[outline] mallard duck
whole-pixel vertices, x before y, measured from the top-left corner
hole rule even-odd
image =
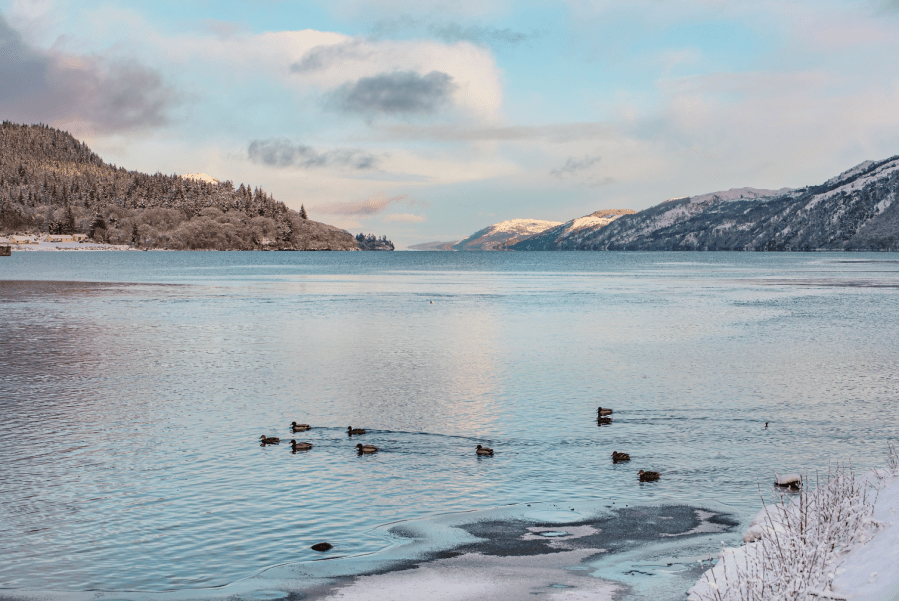
[[[348,435],[352,436],[353,435],[361,435],[366,433],[366,429],[355,429],[350,426],[348,426],[347,431]]]
[[[306,442],[297,443],[295,440],[291,440],[290,443],[292,447],[292,452],[302,451],[306,451],[310,450],[314,446],[310,443]]]
[[[358,450],[359,454],[369,454],[377,452],[378,448],[374,446],[370,445],[364,445],[358,443],[355,448]]]
[[[295,421],[291,423],[291,428],[293,432],[298,432],[310,430],[311,426],[307,424],[297,424]]]
[[[638,473],[640,482],[648,482],[655,481],[659,480],[660,476],[659,472],[648,471],[640,470]]]
[[[493,449],[487,448],[477,444],[476,450],[476,454],[482,456],[493,456],[494,452]]]
[[[630,456],[626,453],[621,453],[616,451],[612,453],[612,459],[614,463],[622,462],[626,461],[630,461]]]
[[[598,417],[611,415],[614,411],[611,409],[606,408],[598,407],[597,413]]]
[[[280,438],[274,437],[267,437],[263,434],[260,438],[261,444],[265,445],[268,444],[279,444],[280,442]]]

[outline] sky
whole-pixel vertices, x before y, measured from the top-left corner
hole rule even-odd
[[[110,163],[149,173],[206,173],[220,179],[261,187],[296,210],[303,204],[311,218],[350,230],[387,236],[401,248],[422,242],[459,240],[492,223],[519,218],[565,221],[605,208],[643,209],[668,199],[746,186],[775,189],[817,184],[863,161],[899,155],[899,0],[680,0],[530,0],[115,0],[0,0],[0,119],[23,123],[46,123],[69,131]]]

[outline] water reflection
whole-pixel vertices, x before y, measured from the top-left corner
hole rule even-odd
[[[620,503],[715,498],[754,514],[757,482],[769,482],[772,470],[800,471],[851,458],[860,468],[879,463],[884,439],[896,436],[897,264],[847,265],[815,256],[751,256],[722,253],[690,263],[649,254],[365,255],[148,253],[108,258],[48,256],[15,257],[8,272],[28,277],[120,279],[114,283],[0,281],[0,588],[162,590],[222,585],[276,564],[319,558],[309,546],[327,539],[341,555],[374,551],[392,542],[375,526],[396,520],[519,502],[615,499]],[[311,442],[314,449],[293,455],[288,444],[259,447],[262,433]],[[660,483],[639,487],[639,469],[663,472]],[[597,428],[598,405],[614,408],[613,423]],[[379,446],[378,454],[360,458],[352,447],[358,442]],[[476,444],[496,449],[491,461],[477,461]],[[300,437],[288,430],[291,420],[314,425]],[[369,430],[360,440],[345,436],[349,424]],[[631,462],[612,465],[611,451],[629,452]]]

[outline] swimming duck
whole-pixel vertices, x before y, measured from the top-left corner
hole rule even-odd
[[[291,428],[293,432],[298,432],[310,430],[311,426],[307,424],[297,424],[295,421],[291,423]]]
[[[364,445],[358,443],[355,448],[358,450],[359,454],[369,454],[377,452],[378,448],[374,446],[370,445]]]
[[[494,452],[493,449],[487,448],[477,444],[476,450],[476,454],[480,456],[493,456]]]
[[[348,426],[347,431],[348,435],[352,436],[353,435],[361,435],[366,433],[366,429],[354,429],[350,426]]]
[[[307,451],[309,450],[314,446],[310,443],[304,442],[298,443],[294,440],[290,441],[292,448],[292,452],[303,451]]]
[[[640,482],[648,482],[655,481],[659,480],[660,476],[659,472],[648,471],[640,470],[638,473]]]
[[[614,452],[613,451],[612,456],[613,463],[628,461],[630,460],[630,456],[626,453]]]
[[[267,437],[263,434],[260,438],[261,444],[265,445],[270,444],[279,444],[280,442],[280,438],[274,437]]]
[[[322,542],[311,546],[311,549],[316,551],[323,552],[330,550],[333,546],[327,542]]]
[[[606,408],[598,407],[597,413],[598,417],[607,416],[612,414],[614,410]]]

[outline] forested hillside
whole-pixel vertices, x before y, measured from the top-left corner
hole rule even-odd
[[[355,238],[343,230],[307,219],[305,215],[289,209],[260,188],[251,188],[242,184],[236,188],[230,181],[216,183],[162,174],[149,175],[108,164],[68,133],[43,125],[20,125],[4,121],[0,127],[0,233],[22,232],[86,233],[96,242],[133,245],[144,248],[242,250],[265,249],[328,250],[351,250],[359,248]]]

